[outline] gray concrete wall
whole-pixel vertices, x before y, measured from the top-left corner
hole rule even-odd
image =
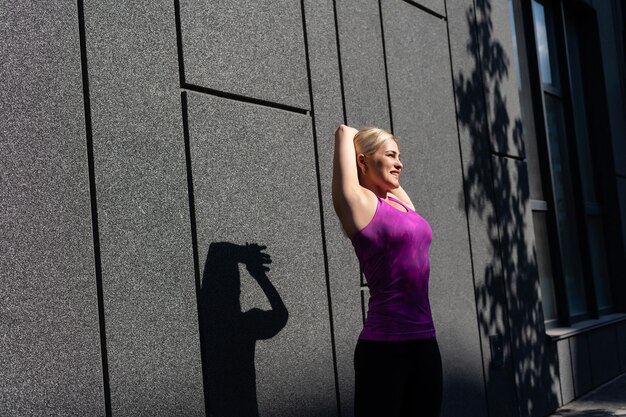
[[[105,410],[102,374],[96,272],[94,266],[94,248],[81,71],[81,53],[76,5],[70,2],[53,5],[49,3],[28,4],[18,1],[3,3],[0,15],[0,54],[0,113],[2,117],[0,134],[0,321],[0,416],[64,415],[69,416],[103,415]]]
[[[174,5],[169,1],[152,2],[148,5],[96,1],[85,3],[86,47],[90,89],[96,194],[98,210],[104,308],[112,414],[156,416],[184,415],[195,416],[204,415],[202,378],[192,243],[187,192],[185,153],[179,86]]]
[[[611,376],[610,362],[624,363],[625,327],[552,345],[541,343],[543,331],[525,149],[519,125],[524,112],[515,78],[512,39],[506,3],[484,1],[322,0],[239,2],[162,1],[128,4],[79,0],[54,7],[2,2],[1,88],[0,244],[0,415],[116,416],[227,415],[266,416],[353,416],[353,351],[362,323],[367,293],[349,240],[343,235],[332,207],[330,188],[335,127],[344,122],[356,127],[377,126],[394,131],[400,141],[404,164],[403,185],[433,229],[430,296],[444,364],[444,416],[539,416]],[[619,348],[603,347],[611,337]]]

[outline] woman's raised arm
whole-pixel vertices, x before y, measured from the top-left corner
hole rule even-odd
[[[357,198],[360,187],[358,176],[354,143],[353,144],[354,137],[359,131],[346,125],[340,125],[335,133],[335,144],[333,164],[332,190],[333,204],[338,215],[346,210],[352,201]]]
[[[332,195],[334,208],[346,234],[350,237],[367,224],[372,217],[376,207],[370,200],[374,197],[366,195],[366,190],[360,185],[358,175],[355,149],[353,140],[358,130],[341,124],[335,134],[335,147],[333,164]]]

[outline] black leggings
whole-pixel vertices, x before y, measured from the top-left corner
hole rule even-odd
[[[442,370],[440,354],[436,338],[431,339],[390,342],[371,341],[358,339],[354,361],[355,371],[355,417],[409,417],[439,417],[442,397]]]

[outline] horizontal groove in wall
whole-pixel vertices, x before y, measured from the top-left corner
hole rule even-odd
[[[446,17],[437,12],[433,11],[433,10],[414,1],[410,0],[403,0],[404,2],[409,4],[425,12],[445,21],[446,19],[447,21]]]
[[[548,211],[548,205],[547,201],[541,200],[530,200],[531,210],[533,211],[537,211],[541,212]]]
[[[305,115],[312,116],[312,112],[310,110],[287,105],[244,96],[195,85],[187,83],[182,83],[181,87],[183,91],[187,91],[211,95],[237,101],[249,103],[296,113]]]
[[[504,153],[498,152],[492,152],[492,155],[502,158],[511,159],[519,161],[525,161],[525,157],[509,155]]]

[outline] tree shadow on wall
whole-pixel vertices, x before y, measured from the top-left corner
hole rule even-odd
[[[527,243],[529,239],[527,227],[531,229],[529,207],[530,194],[526,165],[514,158],[492,157],[494,150],[499,154],[524,154],[522,122],[519,118],[512,120],[507,110],[507,100],[504,83],[514,72],[505,48],[493,35],[492,6],[488,0],[475,0],[476,11],[471,7],[466,13],[467,25],[475,31],[468,34],[467,50],[474,61],[471,72],[460,72],[455,75],[455,92],[458,108],[459,128],[470,135],[471,151],[465,173],[465,195],[458,196],[461,207],[465,204],[470,217],[478,217],[487,228],[490,259],[486,262],[482,280],[475,285],[479,324],[483,335],[502,335],[504,361],[502,365],[489,361],[489,341],[483,338],[484,363],[489,363],[486,376],[487,392],[491,411],[499,415],[541,416],[559,406],[557,389],[552,382],[557,378],[556,358],[551,346],[545,340],[543,314],[538,296],[540,292],[536,256]],[[510,396],[517,392],[517,405]],[[477,269],[475,273],[477,278],[481,272]]]
[[[279,294],[268,278],[267,274],[271,260],[270,256],[262,251],[267,247],[254,244],[239,245],[227,242],[215,242],[210,245],[203,273],[200,301],[200,316],[203,357],[205,397],[210,415],[217,417],[230,416],[258,417],[258,409],[256,385],[255,352],[256,341],[272,338],[282,330],[288,319],[288,312]],[[271,310],[252,309],[244,312],[240,310],[241,280],[239,264],[245,265],[246,269],[262,289],[270,304]]]

